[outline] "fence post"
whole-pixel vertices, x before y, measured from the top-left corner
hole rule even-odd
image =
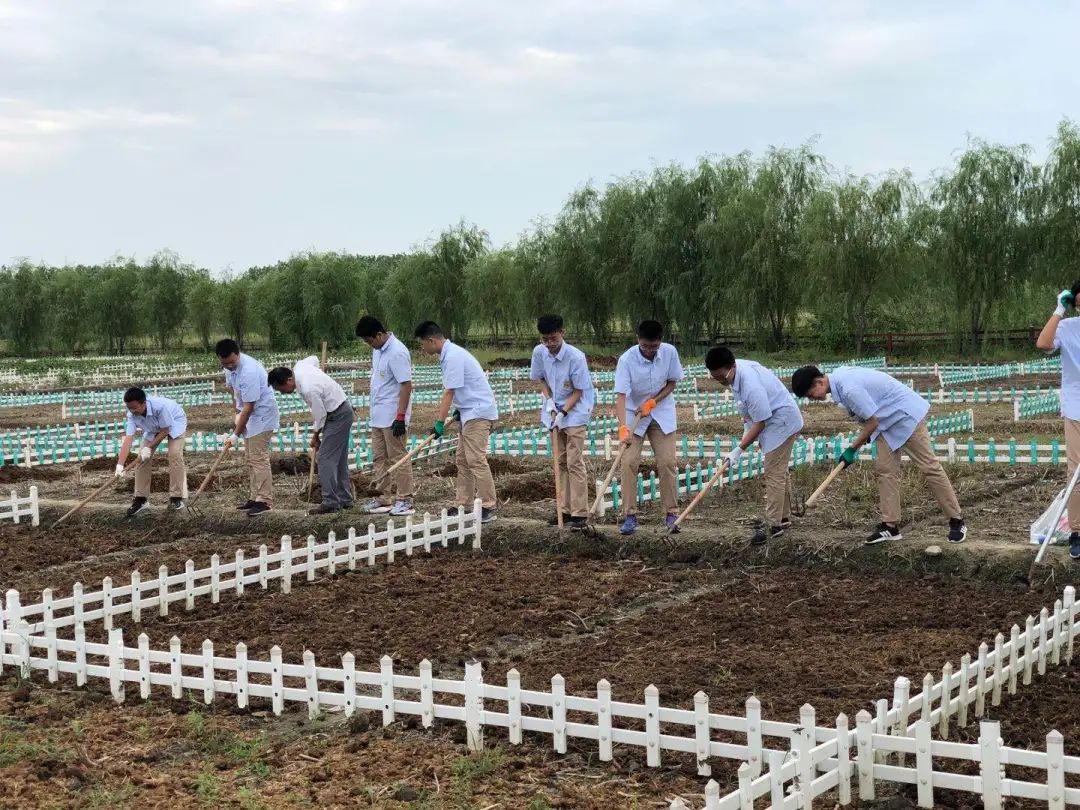
[[[235,653],[236,663],[236,688],[237,706],[240,708],[246,708],[248,704],[248,685],[247,652],[246,644],[241,642],[236,645]]]
[[[659,692],[655,684],[651,684],[644,690],[644,700],[646,713],[645,724],[645,730],[647,746],[647,766],[657,768],[660,764]]]
[[[709,698],[703,691],[698,691],[694,696],[695,732],[695,746],[698,772],[699,776],[711,776],[711,766],[707,763],[710,756],[710,745],[711,735],[709,717]],[[748,730],[750,720],[748,716]],[[754,756],[753,751],[750,756]]]
[[[481,664],[475,660],[465,664],[464,696],[465,710],[466,740],[468,750],[476,752],[483,750],[483,723],[482,719],[483,707],[482,689],[483,685]]]
[[[272,697],[272,711],[276,716],[280,716],[284,707],[282,660],[282,653],[281,649],[278,645],[274,645],[270,651],[271,675]]]
[[[933,796],[932,771],[931,724],[925,720],[919,720],[915,725],[915,734],[916,750],[915,757],[918,805],[919,807],[930,808],[934,807]]]
[[[310,650],[305,650],[303,654],[303,661],[305,673],[305,685],[307,693],[308,713],[309,718],[316,718],[320,712],[320,708],[318,688],[318,681],[316,669],[314,653]]]
[[[342,687],[344,699],[344,713],[347,718],[354,714],[356,705],[355,659],[353,653],[344,653],[342,657],[342,664],[343,680]],[[423,678],[423,665],[421,665],[421,675]],[[430,678],[430,663],[427,674]],[[430,694],[430,679],[428,686]]]
[[[942,688],[940,707],[939,730],[939,736],[943,739],[948,739],[951,713],[951,693],[953,668],[951,662],[947,662],[943,665],[941,682]]]
[[[846,714],[842,713],[836,719],[837,744],[838,800],[840,805],[845,806],[851,803],[851,776],[849,724]]]
[[[174,635],[170,640],[170,671],[172,695],[173,699],[177,700],[181,699],[183,694],[182,687],[181,642],[178,637]]]
[[[985,713],[986,676],[988,647],[984,641],[979,645],[978,654],[976,680],[975,716],[980,719]]]
[[[1065,769],[1063,736],[1053,729],[1046,738],[1048,806],[1052,810],[1065,810]]]
[[[1005,671],[1004,638],[1002,634],[998,633],[995,637],[994,657],[995,661],[993,677],[992,705],[996,707],[1000,705],[1002,692],[1002,684],[1004,679]]]
[[[809,704],[804,704],[800,710],[799,727],[792,732],[792,744],[797,752],[797,790],[801,794],[803,801],[802,807],[811,808],[813,803],[813,797],[812,784],[815,772],[815,767],[811,759],[810,752],[814,745],[816,722],[815,709]]]
[[[980,753],[981,794],[984,810],[1002,810],[1002,779],[1000,729],[998,721],[984,721],[980,722],[980,732],[978,742]]]
[[[110,689],[115,703],[123,703],[125,698],[123,675],[124,662],[123,655],[124,644],[122,630],[118,628],[114,628],[109,631],[108,652]]]
[[[611,685],[606,679],[601,679],[597,685],[599,740],[599,760],[606,762],[611,761],[613,756],[612,747]]]
[[[389,655],[383,655],[380,660],[382,712],[382,721],[384,727],[393,723],[395,719],[393,672],[393,660]],[[468,706],[469,670],[467,664],[466,675],[466,714],[468,714]]]
[[[874,800],[875,794],[873,772],[874,761],[872,744],[873,726],[873,720],[869,712],[864,709],[859,711],[856,717],[857,765],[859,776],[859,800]],[[774,796],[774,807],[777,806]]]
[[[1064,594],[1064,603],[1067,610],[1067,634],[1066,663],[1071,664],[1073,659],[1074,645],[1074,628],[1076,620],[1077,608],[1075,596],[1075,587],[1070,585],[1065,587]]]
[[[280,553],[282,558],[280,565],[281,569],[282,579],[281,589],[283,593],[288,594],[291,592],[292,572],[292,539],[290,535],[283,535],[281,539]]]

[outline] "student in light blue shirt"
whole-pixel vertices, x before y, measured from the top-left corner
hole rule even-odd
[[[791,513],[789,467],[794,443],[803,425],[802,415],[790,392],[772,371],[751,360],[737,360],[727,346],[718,346],[710,349],[705,358],[705,364],[712,378],[731,388],[744,423],[744,433],[738,444],[727,455],[724,461],[729,467],[737,468],[744,451],[757,440],[764,454],[767,525],[758,524],[751,540],[751,545],[762,545],[770,538],[778,537],[791,525]]]
[[[1056,298],[1056,308],[1037,339],[1037,348],[1047,352],[1060,351],[1062,371],[1060,399],[1067,453],[1068,471],[1070,480],[1080,460],[1080,318],[1066,318],[1067,309],[1075,309],[1077,297],[1080,293],[1080,280],[1070,289],[1061,291]],[[1070,557],[1074,560],[1080,560],[1080,486],[1076,486],[1071,494],[1066,507],[1071,530],[1070,539]]]
[[[624,520],[619,532],[628,535],[637,530],[637,493],[636,482],[644,440],[648,439],[656,459],[662,504],[665,511],[665,525],[677,532],[677,469],[676,465],[677,419],[673,393],[677,383],[684,376],[677,348],[662,341],[664,327],[656,320],[647,320],[640,323],[637,330],[638,343],[622,354],[617,362],[614,385],[616,394],[615,411],[620,425],[618,438],[627,446],[622,454],[620,489],[623,498]],[[628,418],[634,412],[637,426],[633,429],[634,420]]]
[[[544,398],[540,416],[541,423],[555,435],[561,485],[561,502],[555,506],[562,513],[563,523],[573,529],[583,529],[587,524],[589,510],[588,495],[588,480],[584,452],[587,430],[595,400],[595,394],[584,352],[565,342],[563,320],[560,315],[542,315],[536,323],[542,342],[533,349],[529,379],[540,382]],[[557,527],[559,518],[558,512],[548,523]]]
[[[416,327],[415,336],[426,354],[440,356],[444,392],[431,433],[440,439],[443,435],[451,407],[455,407],[461,424],[457,457],[457,484],[453,513],[472,510],[475,499],[480,498],[482,505],[482,523],[494,520],[497,503],[494,481],[487,458],[490,432],[499,416],[493,392],[481,365],[469,352],[448,340],[434,321],[425,321]]]
[[[233,446],[241,436],[245,439],[245,450],[249,471],[250,498],[236,508],[253,517],[272,509],[273,495],[269,448],[273,433],[279,426],[279,416],[274,393],[268,382],[268,375],[264,366],[252,357],[241,353],[237,341],[226,339],[216,343],[215,350],[222,366],[226,371],[226,384],[233,393],[236,414],[233,431],[226,440],[226,446]]]
[[[875,441],[877,453],[875,464],[879,487],[880,525],[865,541],[867,545],[902,539],[899,525],[901,516],[900,491],[900,458],[903,451],[922,472],[932,493],[949,520],[948,542],[965,542],[967,530],[955,492],[941,464],[933,453],[925,418],[929,409],[928,403],[900,381],[881,371],[857,367],[840,367],[826,375],[814,366],[803,366],[792,375],[792,390],[796,396],[822,401],[831,393],[835,402],[864,426],[853,443],[838,456],[837,463],[846,467],[855,462],[859,448],[870,441]]]
[[[126,461],[136,433],[140,431],[143,435],[138,464],[135,469],[134,501],[126,513],[130,518],[149,508],[154,450],[163,442],[167,442],[168,453],[170,510],[185,509],[186,485],[186,469],[183,455],[187,426],[186,413],[178,403],[168,398],[149,396],[140,387],[132,387],[125,392],[124,401],[128,411],[124,438],[119,449],[116,477],[123,476]]]

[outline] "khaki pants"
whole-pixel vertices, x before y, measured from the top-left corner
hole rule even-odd
[[[651,421],[646,430],[644,437],[632,435],[629,446],[623,452],[621,465],[620,490],[624,501],[623,508],[624,515],[636,514],[638,505],[636,481],[644,440],[648,439],[656,460],[662,505],[666,512],[671,513],[677,511],[677,468],[676,464],[677,432],[665,434],[655,421]]]
[[[1080,459],[1080,421],[1064,418],[1063,417],[1068,466],[1068,474],[1070,478],[1075,471],[1076,466]],[[1067,509],[1070,526],[1073,531],[1080,531],[1080,484],[1073,491],[1068,500]]]
[[[381,495],[380,500],[388,505],[395,498],[410,499],[415,494],[411,463],[401,464],[388,478],[385,471],[406,454],[407,434],[399,437],[394,436],[391,428],[371,428],[371,437],[374,461],[375,484]]]
[[[557,507],[562,513],[577,517],[588,517],[589,509],[587,472],[584,456],[584,449],[587,432],[586,426],[575,426],[556,431],[559,461],[561,501]]]
[[[766,518],[769,526],[775,527],[791,518],[791,510],[789,476],[789,464],[797,434],[793,434],[784,443],[765,454],[764,461],[764,472],[766,495]]]
[[[169,475],[169,498],[176,497],[182,498],[187,496],[185,459],[183,454],[185,443],[183,435],[176,438],[167,438],[167,444],[168,450],[167,454]],[[148,498],[151,491],[151,483],[152,467],[154,458],[152,455],[150,460],[137,464],[135,468],[135,483],[134,496]]]
[[[954,490],[942,466],[932,452],[929,433],[924,419],[919,424],[907,442],[894,453],[880,435],[876,443],[877,449],[876,469],[879,487],[879,501],[882,523],[899,524],[901,517],[900,490],[900,456],[904,451],[924,475],[933,495],[948,519],[960,519],[962,515]]]
[[[255,436],[245,439],[246,457],[249,468],[249,479],[250,499],[271,506],[273,502],[272,475],[270,462],[269,445],[274,431],[266,431]]]
[[[465,423],[461,428],[456,458],[457,468],[456,505],[465,509],[472,509],[475,498],[479,497],[484,508],[493,509],[496,505],[496,497],[494,481],[487,459],[489,437],[494,421],[485,419],[472,419]]]

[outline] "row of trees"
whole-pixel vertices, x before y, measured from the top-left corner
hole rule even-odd
[[[757,160],[747,153],[703,160],[691,167],[672,165],[617,180],[602,188],[589,184],[573,192],[555,219],[541,222],[510,245],[495,249],[483,229],[463,222],[406,255],[375,257],[310,252],[221,281],[164,251],[143,264],[120,259],[101,266],[47,267],[21,262],[0,273],[0,330],[19,354],[48,349],[72,352],[91,347],[122,352],[132,339],[150,341],[163,350],[192,334],[206,347],[220,334],[261,336],[273,348],[310,347],[325,339],[338,346],[351,339],[354,320],[361,311],[377,312],[403,332],[422,319],[434,318],[457,335],[530,332],[536,313],[561,311],[576,332],[602,344],[611,332],[649,316],[661,319],[686,340],[704,339],[734,329],[754,331],[764,348],[782,348],[794,330],[811,331],[823,349],[859,351],[868,331],[948,329],[966,353],[977,352],[984,329],[996,326],[1029,326],[1044,316],[1051,295],[1080,274],[1080,132],[1067,120],[1059,125],[1046,163],[1036,166],[1027,147],[1009,147],[971,140],[952,168],[919,184],[905,171],[870,178],[834,174],[812,143],[796,149],[771,149]]]

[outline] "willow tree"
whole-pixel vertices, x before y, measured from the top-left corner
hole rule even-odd
[[[504,334],[517,330],[525,318],[520,268],[516,265],[513,252],[508,249],[487,253],[472,260],[465,268],[465,299],[469,308],[470,320],[484,324],[493,338],[497,344],[501,330]]]
[[[932,253],[935,269],[954,308],[959,347],[963,353],[976,353],[982,346],[982,336],[991,313],[1010,285],[1024,282],[1033,265],[1036,243],[1030,215],[1037,209],[1037,170],[1028,159],[1029,149],[1025,146],[1009,147],[973,140],[958,160],[954,170],[938,178],[931,197],[937,208]]]
[[[158,251],[141,270],[136,293],[141,320],[141,333],[154,335],[161,352],[167,349],[169,339],[180,331],[185,323],[186,311],[186,277],[193,272],[193,268],[183,263],[178,255],[170,251]]]
[[[879,314],[885,295],[911,280],[910,263],[916,243],[910,212],[918,200],[918,191],[907,172],[891,174],[876,184],[869,179],[850,176],[818,192],[809,206],[805,231],[806,249],[813,281],[810,285],[821,323],[839,324],[845,333],[853,336],[855,354],[861,354],[865,336],[875,315]]]
[[[1052,290],[1069,286],[1080,276],[1080,133],[1074,123],[1065,119],[1059,125],[1043,170],[1040,199],[1041,217],[1040,240],[1041,276]]]
[[[596,340],[602,343],[606,338],[613,311],[613,297],[612,280],[602,271],[598,253],[598,227],[601,196],[593,186],[587,186],[573,193],[555,221],[548,237],[550,277],[564,316],[580,323],[588,324]]]
[[[186,297],[189,320],[197,335],[204,351],[209,352],[211,348],[211,338],[217,319],[219,289],[218,285],[204,269],[192,274],[188,281]]]

